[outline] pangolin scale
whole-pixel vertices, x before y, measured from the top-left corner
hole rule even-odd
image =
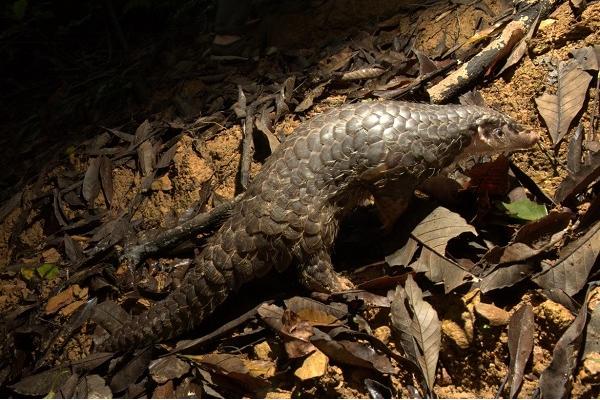
[[[233,292],[249,281],[263,276],[274,269],[281,271],[293,264],[298,267],[301,281],[312,290],[333,291],[347,288],[347,282],[336,274],[332,267],[329,253],[337,233],[339,219],[368,195],[372,195],[376,204],[396,203],[405,204],[420,183],[464,155],[500,152],[530,147],[537,139],[536,135],[524,129],[513,120],[494,110],[477,106],[417,104],[393,101],[383,101],[343,105],[305,121],[271,155],[234,208],[232,214],[195,259],[194,264],[179,287],[144,313],[134,316],[100,346],[100,350],[111,351],[145,346],[178,336],[194,328]]]

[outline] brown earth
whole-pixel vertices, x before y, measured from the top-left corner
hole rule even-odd
[[[592,2],[579,18],[574,15],[568,3],[564,2],[542,25],[532,41],[529,54],[511,71],[480,85],[480,90],[489,105],[504,112],[540,132],[542,141],[536,150],[515,156],[518,165],[548,193],[552,194],[566,174],[565,157],[568,140],[563,141],[555,158],[549,137],[533,100],[549,87],[549,61],[567,60],[570,50],[600,43],[600,3]],[[370,2],[331,1],[310,13],[285,15],[270,22],[269,37],[272,45],[283,48],[301,48],[316,42],[322,43],[354,34],[347,24],[350,19],[359,27],[379,16],[392,16],[398,12],[396,19],[402,34],[413,34],[415,47],[426,54],[437,54],[441,43],[449,48],[468,39],[475,32],[478,20],[487,15],[483,7],[469,7],[451,11],[445,3],[403,14],[394,0]],[[474,311],[476,304],[484,299],[475,291],[461,297],[432,299],[442,322],[443,342],[435,392],[441,398],[493,398],[508,371],[508,355],[506,325],[494,326]],[[200,186],[210,180],[217,196],[232,200],[236,191],[235,181],[239,169],[242,129],[238,123],[220,130],[209,140],[200,143],[190,134],[183,136],[168,172],[157,177],[136,216],[146,228],[169,226],[200,198]],[[505,299],[497,306],[512,314],[521,304],[533,305],[537,325],[533,358],[528,365],[520,398],[533,397],[540,373],[550,364],[553,346],[574,318],[570,310],[531,291],[522,298]],[[308,383],[282,384],[278,390],[264,394],[268,398],[323,396],[368,397],[363,385],[364,371],[330,364],[325,375]],[[111,214],[127,207],[142,179],[138,173],[124,165],[113,169],[114,195]],[[0,282],[0,312],[4,313],[21,303],[30,291],[26,283],[17,276]],[[598,373],[582,365],[576,374],[572,397],[597,396]],[[21,235],[22,242],[32,249],[39,249],[46,236],[43,222],[34,210],[27,218],[28,227]],[[60,359],[75,359],[90,349],[92,328],[86,323],[82,332],[73,339]],[[8,261],[13,251],[7,243],[20,211],[16,208],[5,220],[0,230],[0,259]],[[205,83],[189,79],[178,83],[179,95],[194,99],[201,95]],[[18,261],[29,264],[51,262],[54,253],[30,251]],[[346,101],[342,95],[323,98],[308,114],[314,114]],[[388,341],[390,328],[379,315],[371,315],[368,319],[373,329]],[[400,395],[410,397],[411,393],[404,387],[408,383],[417,386],[408,375],[390,378]],[[301,121],[292,113],[274,128],[288,135]],[[40,291],[40,301],[46,302],[57,282],[47,280]],[[154,107],[174,93],[166,88],[153,96]],[[86,162],[75,155],[71,159],[72,169],[85,170]],[[504,6],[500,2],[487,1],[484,6],[495,14]],[[580,119],[588,132],[593,103]],[[256,174],[261,163],[253,161],[251,173]],[[100,195],[95,206],[105,207],[105,199]],[[88,244],[84,237],[80,242],[84,249]],[[593,88],[588,95],[592,98],[597,95]],[[158,112],[167,116],[172,109]]]

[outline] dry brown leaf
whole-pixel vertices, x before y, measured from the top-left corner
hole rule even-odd
[[[83,197],[90,205],[94,201],[100,192],[100,178],[99,174],[100,162],[100,158],[95,158],[89,160],[89,165],[85,173],[83,181],[82,190]]]
[[[582,107],[586,96],[589,84],[592,78],[588,73],[579,68],[576,62],[561,62],[559,68],[558,87],[555,95],[544,93],[542,96],[535,99],[539,111],[547,126],[553,142],[556,147],[567,133],[571,123]]]
[[[510,392],[510,398],[514,398],[518,390],[521,385],[527,361],[529,358],[533,349],[534,339],[534,327],[535,329],[533,309],[531,305],[525,304],[514,313],[510,319],[508,330],[508,344],[510,356],[509,376]]]
[[[560,254],[561,258],[552,265],[547,267],[533,279],[541,288],[549,289],[560,288],[568,295],[573,296],[583,288],[587,282],[588,276],[600,253],[600,221],[594,224],[583,236],[561,249]]]
[[[542,373],[539,380],[539,386],[541,393],[541,398],[564,398],[568,392],[568,384],[577,361],[577,355],[580,349],[580,344],[582,339],[582,335],[587,319],[587,302],[581,308],[577,316],[571,325],[567,329],[555,345],[551,363]]]
[[[430,392],[433,390],[436,369],[441,343],[441,324],[436,312],[430,304],[423,300],[423,293],[411,276],[409,274],[404,288],[398,286],[392,305],[392,325],[403,334],[402,346],[410,347],[409,335],[413,339],[414,349],[407,351],[409,358],[416,357],[417,363],[421,368]]]

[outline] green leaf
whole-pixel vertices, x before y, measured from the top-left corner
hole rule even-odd
[[[33,268],[27,267],[22,267],[20,271],[21,274],[24,279],[28,281],[32,279],[34,275],[35,271]]]
[[[539,219],[547,215],[548,213],[545,205],[536,203],[528,199],[523,199],[510,203],[506,203],[502,202],[502,204],[507,211],[510,216],[516,218],[529,221],[534,221]]]
[[[36,269],[36,270],[38,274],[41,278],[50,280],[58,276],[59,272],[59,270],[57,266],[53,264],[49,263],[45,263]]]

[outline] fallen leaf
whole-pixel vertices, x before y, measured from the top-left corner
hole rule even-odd
[[[571,174],[575,174],[579,172],[581,168],[582,159],[582,155],[583,147],[582,149],[583,139],[583,126],[580,122],[576,129],[569,142],[567,157],[567,169]]]
[[[315,99],[322,95],[326,87],[329,83],[329,81],[320,84],[314,88],[309,91],[305,96],[301,103],[294,109],[296,113],[302,112],[312,107],[313,103]]]
[[[90,204],[94,201],[100,192],[100,179],[99,174],[100,162],[100,158],[94,158],[90,159],[88,167],[84,176],[82,187],[82,194],[84,199]]]
[[[586,285],[588,276],[600,253],[600,221],[595,224],[581,237],[565,246],[560,252],[560,258],[553,265],[546,263],[546,268],[533,279],[534,282],[544,289],[551,289],[558,288],[564,290],[565,293],[572,296],[579,292]]]
[[[536,203],[528,199],[524,199],[509,203],[502,202],[503,207],[507,210],[510,216],[519,219],[529,221],[534,221],[544,217],[548,214],[547,210],[545,205]]]
[[[423,300],[423,295],[421,290],[409,274],[404,288],[398,285],[392,304],[392,324],[403,336],[402,345],[410,347],[408,337],[412,337],[414,341],[414,349],[406,353],[416,356],[416,360],[422,371],[429,390],[431,393],[435,380],[435,375],[441,344],[441,324],[436,312],[430,304]]]
[[[508,159],[504,156],[499,156],[494,161],[490,162],[475,164],[471,169],[466,172],[466,175],[470,177],[469,186],[477,189],[478,192],[484,192],[493,195],[503,196],[508,193],[509,187],[508,172],[510,165]]]
[[[584,304],[573,322],[567,329],[555,345],[551,363],[540,375],[539,386],[541,393],[541,398],[564,398],[567,393],[568,388],[567,386],[576,365],[577,357],[581,340],[587,317],[587,304]]]
[[[131,148],[132,148],[137,145],[138,145],[149,138],[152,134],[152,126],[148,120],[144,120],[138,127],[135,132],[134,139],[130,147]]]
[[[274,376],[276,369],[275,365],[272,361],[258,360],[247,360],[235,355],[223,353],[214,353],[203,355],[186,355],[185,357],[216,373],[229,377],[241,383],[251,390],[257,390],[269,386],[267,379]]]
[[[586,47],[572,50],[570,52],[573,56],[579,63],[580,67],[584,70],[595,71],[599,71],[600,61],[600,45],[594,45],[593,47],[591,46]]]
[[[166,357],[160,358],[151,362],[148,368],[150,375],[155,382],[159,384],[163,384],[173,379],[178,379],[190,371],[190,365],[176,356],[172,355]]]
[[[301,319],[316,325],[339,325],[341,319],[345,318],[347,314],[347,310],[344,310],[330,306],[324,304],[312,299],[297,296],[290,299],[285,300],[286,307],[297,315]]]
[[[69,368],[61,367],[57,367],[37,374],[26,377],[9,387],[17,393],[28,396],[44,396],[49,393],[55,391],[64,384],[71,375]]]
[[[555,201],[562,204],[574,197],[586,189],[588,185],[597,179],[600,175],[600,153],[591,154],[588,160],[588,163],[582,166],[579,172],[573,175],[568,175],[561,183],[554,196]]]
[[[125,391],[131,385],[135,384],[137,381],[147,369],[152,357],[152,347],[148,347],[136,353],[132,359],[115,373],[110,382],[109,386],[114,393],[119,393]]]
[[[345,72],[340,76],[340,80],[345,81],[349,81],[375,78],[382,75],[385,71],[385,69],[378,67],[366,67],[368,68],[363,68],[355,70]]]
[[[374,369],[382,373],[396,373],[397,369],[393,367],[389,359],[385,355],[377,353],[370,345],[346,340],[334,340],[327,334],[315,328],[313,336],[310,338],[311,343],[331,359],[341,363],[367,368]]]
[[[474,227],[467,223],[465,219],[458,214],[451,211],[443,207],[437,207],[414,228],[411,234],[415,239],[440,255],[444,255],[449,240],[465,232],[470,232],[477,236],[477,232]]]
[[[559,144],[568,131],[570,125],[574,118],[582,108],[588,88],[590,82],[592,78],[590,75],[572,63],[566,62],[561,62],[558,71],[558,84],[556,95],[551,95],[545,92],[542,96],[535,99],[539,111],[546,124],[555,147]]]
[[[94,374],[93,375],[89,375],[82,378],[79,383],[76,390],[75,395],[76,398],[84,398],[95,399],[112,398],[112,393],[110,389],[106,384],[106,382],[100,375]]]
[[[43,279],[50,280],[56,278],[59,274],[59,269],[55,264],[49,263],[44,263],[36,269],[37,274]]]
[[[391,389],[377,381],[367,378],[363,381],[371,399],[389,399],[393,398]]]
[[[472,275],[457,264],[426,247],[422,247],[420,257],[413,263],[408,266],[416,272],[422,272],[431,281],[437,283],[442,282],[444,286],[444,292],[447,294],[467,281],[466,277],[472,279]]]
[[[510,356],[509,375],[510,398],[514,398],[518,391],[521,385],[527,361],[532,353],[534,341],[534,327],[535,329],[533,309],[531,305],[525,304],[520,307],[510,318],[508,330],[508,344]]]
[[[100,156],[99,172],[101,184],[102,189],[107,202],[110,207],[111,203],[112,205],[114,189],[113,191],[112,170],[112,161],[103,155],[101,158]]]
[[[156,155],[155,156],[154,148],[150,140],[142,142],[138,148],[138,161],[140,170],[143,176],[145,177],[150,175],[154,168]]]
[[[512,265],[499,267],[482,278],[479,287],[483,294],[493,290],[511,286],[523,280],[534,273],[536,271],[536,267],[528,264],[514,264]]]

